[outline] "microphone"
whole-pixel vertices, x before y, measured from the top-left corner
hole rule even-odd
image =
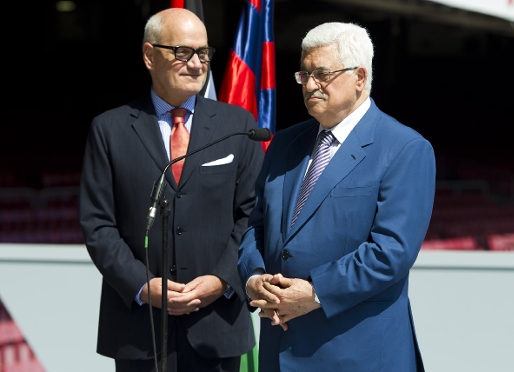
[[[157,206],[163,195],[166,187],[165,174],[171,165],[185,158],[209,147],[231,137],[239,135],[245,135],[249,138],[255,141],[266,141],[270,140],[272,136],[271,131],[267,128],[254,128],[246,132],[238,132],[229,134],[205,145],[199,148],[189,152],[170,161],[163,170],[161,175],[157,181],[155,182],[150,196],[151,202],[146,221],[146,232],[150,231],[155,219],[157,210]]]
[[[270,140],[272,136],[271,131],[267,128],[253,128],[255,129],[251,129],[248,133],[249,138],[255,141],[268,141]]]

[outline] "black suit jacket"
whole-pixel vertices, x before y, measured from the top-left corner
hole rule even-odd
[[[169,161],[165,149],[150,95],[141,99],[94,117],[88,137],[83,165],[80,201],[80,220],[89,254],[103,277],[100,311],[97,352],[108,357],[124,359],[145,359],[154,356],[148,305],[138,306],[133,299],[147,280],[145,265],[145,240],[146,221],[153,185]],[[180,185],[176,184],[169,169],[167,173],[166,197],[170,204],[168,239],[168,279],[185,283],[201,275],[212,274],[224,279],[237,292],[229,299],[223,296],[207,307],[191,314],[177,317],[172,321],[182,322],[188,330],[189,343],[204,357],[229,357],[243,354],[254,346],[255,340],[249,312],[244,304],[245,297],[236,268],[238,246],[250,212],[254,205],[254,183],[262,163],[263,151],[259,143],[242,136],[234,136],[186,158]],[[242,108],[197,96],[189,147],[191,151],[228,134],[236,132],[247,132],[256,126],[253,116]],[[150,277],[162,277],[162,219],[158,214],[149,235],[148,248]],[[161,310],[153,308],[153,316],[157,346],[160,351]],[[226,164],[209,166],[203,164],[232,155],[234,160]]]

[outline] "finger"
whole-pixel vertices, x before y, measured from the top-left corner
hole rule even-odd
[[[277,304],[281,302],[280,301],[278,297],[272,293],[267,290],[264,290],[264,288],[261,290],[257,291],[250,294],[252,299],[254,299],[268,302],[269,303]]]
[[[288,327],[287,322],[286,323],[287,316],[284,315],[279,313],[278,310],[275,310],[276,318],[278,318],[278,323],[274,325],[280,325],[284,331],[287,331]]]
[[[274,311],[271,320],[272,318],[272,323],[270,324],[275,325],[279,325],[281,322],[281,320],[277,312],[275,311]]]
[[[291,287],[289,286],[293,285],[293,279],[284,277],[280,274],[278,274],[273,278],[275,279],[273,282],[276,280],[278,285],[281,287]]]
[[[264,282],[268,282],[272,280],[274,276],[275,275],[268,274],[264,274],[260,276],[260,280]]]
[[[179,304],[175,303],[168,304],[167,309],[168,313],[172,314],[173,315],[181,315],[189,313],[198,311],[199,309],[199,303],[195,302],[190,304],[177,303]]]
[[[168,280],[167,284],[167,289],[171,291],[181,292],[184,289],[185,285],[184,283],[179,283]]]
[[[250,305],[254,307],[258,307],[262,309],[271,309],[276,308],[277,303],[271,303],[267,301],[263,300],[252,300],[250,303]]]
[[[262,310],[258,313],[259,317],[264,318],[269,318],[271,319],[272,317],[271,313]]]
[[[270,283],[275,285],[279,284],[281,279],[283,278],[282,274],[279,273],[274,275],[273,276],[270,281]]]
[[[201,305],[201,301],[198,299],[194,299],[196,300],[193,300],[188,303],[187,304],[188,307],[193,307],[197,309],[199,308],[197,307]]]
[[[278,296],[281,292],[282,288],[276,285],[268,283],[264,283],[263,286],[265,289],[273,295],[278,297]]]
[[[168,295],[168,303],[175,303],[187,305],[189,303],[195,300],[201,301],[192,293],[182,293],[174,292]]]
[[[190,292],[194,290],[198,287],[200,283],[198,281],[194,280],[194,281],[188,283],[184,285],[183,292]]]

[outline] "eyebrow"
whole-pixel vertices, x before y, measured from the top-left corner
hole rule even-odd
[[[320,70],[323,71],[328,71],[326,70],[330,71],[331,69],[327,67],[323,66],[318,66],[320,67],[315,67],[312,71]],[[302,65],[303,66],[300,66],[301,71],[306,71],[307,73],[307,71],[306,67]]]

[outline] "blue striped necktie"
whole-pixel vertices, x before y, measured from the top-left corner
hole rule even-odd
[[[316,149],[310,166],[304,178],[297,201],[291,222],[291,227],[294,224],[310,193],[316,182],[331,159],[330,154],[330,147],[335,138],[333,136],[331,131],[323,130],[319,135],[318,145]]]

